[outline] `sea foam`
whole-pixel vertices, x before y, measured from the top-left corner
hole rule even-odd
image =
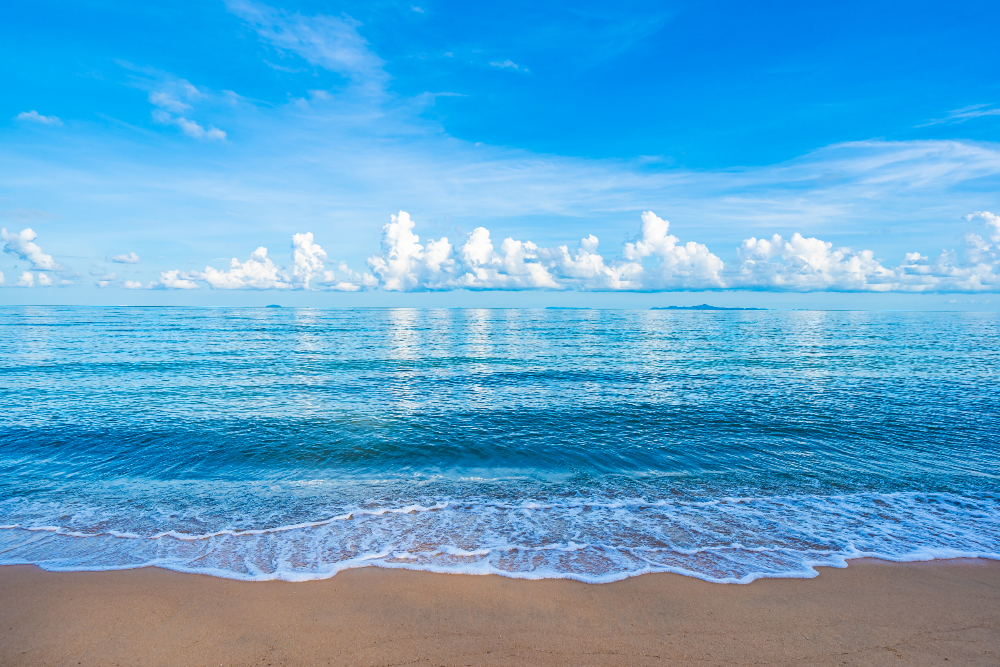
[[[525,579],[566,578],[599,584],[649,572],[673,572],[714,582],[747,583],[762,577],[812,577],[816,566],[844,567],[849,559],[871,557],[900,562],[941,558],[1000,558],[1000,497],[993,495],[963,496],[946,493],[894,493],[829,496],[732,497],[706,501],[576,499],[570,502],[526,501],[518,504],[446,500],[436,504],[381,508],[360,508],[322,520],[250,530],[222,530],[199,534],[167,530],[143,536],[109,529],[69,530],[49,525],[0,525],[0,564],[33,563],[50,570],[103,570],[153,566],[238,579],[299,581],[329,577],[345,569],[370,566],[472,574],[494,574]],[[111,522],[110,517],[100,517],[102,526]]]

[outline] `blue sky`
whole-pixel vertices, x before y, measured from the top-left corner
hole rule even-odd
[[[8,8],[0,33],[4,94],[0,100],[0,224],[4,229],[0,303],[112,303],[222,305],[560,305],[631,306],[697,303],[786,307],[996,308],[1000,283],[1000,90],[1000,64],[987,27],[1000,23],[997,3],[643,3],[261,3],[242,0],[147,6],[140,3],[26,3]]]

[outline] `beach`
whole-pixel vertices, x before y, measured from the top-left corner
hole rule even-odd
[[[674,574],[649,574],[601,585],[554,579],[534,580],[369,568],[344,571],[329,579],[305,582],[245,582],[151,568],[120,571],[52,573],[30,566],[0,566],[0,665],[17,665],[226,665],[759,665],[1000,665],[1000,561],[966,559],[899,564],[873,560],[853,561],[847,569],[822,568],[814,579],[762,579],[746,585],[716,584]]]

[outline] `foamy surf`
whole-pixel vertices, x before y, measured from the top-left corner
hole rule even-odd
[[[114,520],[96,511],[97,525],[91,529],[21,524],[0,525],[0,564],[31,563],[52,570],[107,570],[152,566],[251,581],[275,580],[300,581],[330,577],[345,569],[373,566],[468,574],[494,574],[525,579],[566,578],[599,584],[651,572],[671,572],[719,583],[747,583],[762,577],[812,577],[817,566],[844,567],[851,558],[871,557],[899,562],[945,558],[1000,558],[1000,497],[993,495],[964,496],[947,493],[894,493],[820,496],[730,497],[705,501],[576,499],[570,502],[528,501],[518,504],[450,499],[429,505],[355,509],[327,519],[284,526],[219,530],[200,534],[166,530],[144,535],[109,529]]]

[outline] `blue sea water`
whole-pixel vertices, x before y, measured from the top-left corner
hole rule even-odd
[[[0,307],[0,563],[33,563],[52,570],[95,570],[154,566],[242,579],[312,579],[367,565],[601,582],[667,570],[722,583],[814,575],[816,565],[844,566],[850,558],[869,556],[892,560],[1000,556],[1000,318],[996,313],[706,312],[559,310],[247,309]]]

